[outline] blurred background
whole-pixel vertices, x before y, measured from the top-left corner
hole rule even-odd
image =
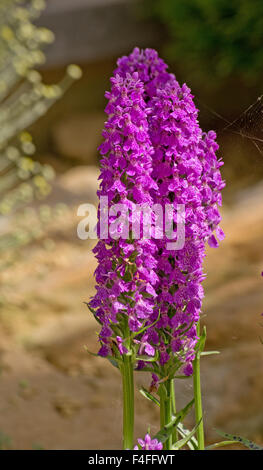
[[[209,248],[205,266],[207,277],[205,284],[204,321],[208,331],[207,349],[218,349],[222,354],[203,358],[202,370],[207,442],[217,440],[214,428],[237,433],[263,444],[262,380],[263,328],[261,317],[263,302],[262,278],[263,178],[263,3],[259,0],[188,0],[64,0],[32,1],[0,0],[0,332],[0,449],[115,449],[121,447],[121,387],[118,372],[104,360],[86,354],[84,345],[97,352],[96,325],[84,304],[94,292],[92,241],[79,241],[76,232],[78,220],[76,212],[79,203],[96,203],[99,157],[97,151],[104,122],[105,92],[119,56],[130,52],[135,46],[156,48],[169,64],[180,83],[187,82],[195,97],[203,130],[216,129],[224,162],[223,175],[228,185],[224,191],[223,225],[227,238],[216,251]],[[148,425],[154,434],[158,429],[158,411],[137,393],[136,437],[144,435]],[[175,384],[179,405],[185,404],[192,395],[191,379]],[[147,385],[150,377],[141,373],[137,377],[137,385]]]

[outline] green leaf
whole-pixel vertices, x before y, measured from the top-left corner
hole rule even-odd
[[[183,421],[186,416],[189,412],[193,405],[195,400],[193,398],[185,407],[175,414],[175,416],[174,416],[178,422]]]
[[[183,420],[190,410],[194,403],[194,399],[192,399],[184,408],[174,415],[172,421],[165,426],[154,436],[158,441],[163,443],[167,441],[167,440],[170,436],[179,423]],[[190,436],[189,440],[191,438],[190,433],[189,436]]]
[[[191,431],[185,428],[182,423],[178,423],[177,428],[178,433],[183,437],[189,436],[189,435]],[[188,442],[187,441],[187,446],[188,446],[190,450],[198,450],[198,442],[195,436],[192,436]]]
[[[200,420],[195,426],[191,432],[189,432],[189,434],[182,439],[177,442],[173,445],[172,449],[174,450],[178,450],[188,443],[190,440],[194,435],[200,424],[202,420],[202,417]]]
[[[118,361],[112,358],[110,357],[112,356],[107,356],[106,358],[112,365],[118,369],[119,369],[119,365]]]
[[[202,353],[204,349],[206,340],[206,328],[204,325],[202,334],[197,345],[197,352]]]
[[[118,359],[114,359],[110,356],[107,356],[103,357],[99,355],[96,353],[94,353],[90,351],[89,350],[85,345],[84,347],[85,351],[89,354],[95,357],[102,358],[100,359],[105,359],[109,360],[110,363],[115,367],[119,369],[119,364],[117,360]]]
[[[129,257],[129,260],[132,262],[134,262],[136,259],[138,255],[138,251],[136,250],[135,249]]]
[[[236,444],[236,441],[232,440],[227,440],[229,441],[223,441],[215,443],[206,447],[205,450],[211,450],[216,448],[221,447],[228,445]]]
[[[251,450],[263,450],[263,447],[255,443],[254,442],[240,436],[238,436],[228,433],[226,433],[222,431],[216,429],[216,432],[220,435],[225,438],[233,441],[236,443],[238,443],[243,444],[243,445]]]
[[[132,265],[126,264],[125,269],[124,275],[120,277],[122,277],[122,278],[125,282],[129,282],[132,281],[132,274],[130,270],[130,266]]]
[[[89,354],[95,357],[101,357],[96,353],[94,353],[89,350],[86,346],[84,346],[84,350]]]
[[[146,398],[159,406],[160,406],[160,401],[149,392],[143,387],[140,388],[140,393]]]
[[[173,365],[169,367],[168,374],[170,379],[174,379],[175,378],[175,374],[181,366],[181,362],[175,357],[173,357]],[[186,377],[185,375],[184,377]]]
[[[167,395],[167,390],[165,385],[164,382],[165,378],[159,385],[158,390],[157,392],[161,399],[162,398],[163,400],[167,400],[168,396]]]
[[[143,327],[137,332],[134,333],[130,336],[133,338],[141,334],[145,331],[152,327],[159,321],[160,315],[160,309],[159,311],[158,318],[151,324]]]
[[[220,352],[218,351],[204,351],[200,353],[201,356],[205,356],[214,355],[220,354]]]
[[[155,356],[152,356],[142,355],[138,357],[136,357],[137,362],[138,361],[141,360],[145,362],[156,362],[156,361],[158,358],[158,352],[156,352]]]
[[[88,302],[83,302],[88,308],[93,315],[97,322],[101,325],[102,325],[102,323],[98,318],[96,314],[96,311],[91,307],[90,306]]]
[[[188,379],[192,378],[192,376],[178,375],[177,375],[172,378],[177,379]]]

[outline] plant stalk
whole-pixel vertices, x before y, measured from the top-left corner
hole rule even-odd
[[[174,417],[176,414],[176,405],[175,388],[175,382],[172,378],[171,383],[171,395],[172,409],[172,413]],[[173,444],[177,442],[178,440],[178,433],[177,428],[175,428],[172,434],[173,438]]]
[[[134,389],[133,368],[133,364],[132,357],[124,354],[123,359],[123,363],[121,367],[122,380],[123,392],[123,449],[126,450],[127,449],[132,450],[134,445]]]
[[[166,425],[170,423],[172,419],[172,394],[173,380],[169,379],[161,385],[160,390],[160,425],[161,429]],[[171,450],[172,448],[173,442],[173,438],[172,433],[164,444],[163,447],[164,450]]]
[[[196,433],[197,433],[198,449],[203,451],[205,447],[204,438],[204,426],[203,421],[202,398],[201,389],[200,366],[200,353],[198,350],[193,364],[194,366],[193,380],[194,384],[194,388],[195,410],[195,416],[196,424],[199,423]],[[197,327],[197,336],[200,336],[200,322],[198,322]]]

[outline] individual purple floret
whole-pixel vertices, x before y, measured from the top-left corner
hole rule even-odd
[[[144,439],[138,439],[138,446],[137,444],[134,448],[134,450],[162,450],[163,448],[163,444],[156,439],[151,439],[150,435],[147,432]]]

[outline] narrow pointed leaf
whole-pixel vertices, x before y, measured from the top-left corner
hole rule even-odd
[[[109,360],[110,363],[115,367],[119,369],[119,365],[117,360],[112,358],[113,357],[109,356],[103,357],[99,355],[96,353],[94,353],[90,351],[89,350],[85,345],[84,347],[85,351],[89,354],[95,357],[102,358],[100,359],[105,359]]]
[[[85,345],[84,347],[85,351],[89,354],[95,357],[101,357],[96,353],[94,353],[89,350]]]
[[[193,399],[181,410],[177,413],[173,417],[172,421],[162,428],[154,437],[154,438],[163,443],[166,442],[174,430],[177,426],[179,422],[183,420],[190,410],[194,403],[194,399]],[[193,436],[190,436],[191,433],[189,434],[190,438]]]
[[[142,355],[138,357],[136,357],[137,362],[138,361],[149,362],[156,362],[156,361],[158,358],[158,353],[156,353],[155,356],[150,356]]]
[[[214,355],[220,354],[220,352],[218,351],[204,351],[200,353],[201,356],[205,356]]]
[[[236,444],[236,441],[232,440],[226,440],[228,441],[223,441],[215,443],[211,445],[207,446],[205,450],[210,450],[229,445]]]
[[[132,334],[132,338],[133,338],[141,334],[145,331],[149,329],[150,328],[151,328],[159,321],[160,315],[160,310],[158,316],[158,317],[152,324],[142,327],[139,331]]]
[[[140,393],[146,398],[159,406],[160,406],[160,401],[149,392],[143,387],[140,389]]]
[[[177,379],[185,379],[186,380],[192,378],[192,376],[178,375],[176,375],[172,378]]]
[[[182,439],[177,442],[177,443],[172,446],[173,450],[178,450],[188,443],[192,437],[193,437],[199,426],[202,420],[201,418],[200,420],[189,434]]]
[[[221,431],[216,429],[216,432],[223,437],[227,439],[233,440],[236,443],[244,444],[243,445],[251,450],[263,450],[263,447],[255,443],[254,442],[240,436],[235,435]]]
[[[178,423],[177,428],[178,433],[184,438],[184,437],[189,436],[189,435],[191,431],[185,428],[182,423]],[[192,436],[190,440],[187,442],[187,446],[188,446],[190,450],[198,450],[198,442],[195,436]]]
[[[203,331],[197,346],[197,351],[201,353],[203,352],[205,346],[206,338],[206,328],[204,325]]]
[[[96,311],[91,307],[90,306],[88,302],[83,302],[88,308],[93,315],[97,322],[101,325],[102,325],[102,323],[98,318],[96,314]]]
[[[114,359],[110,356],[107,356],[106,358],[112,365],[118,369],[119,369],[119,365],[118,361]]]

